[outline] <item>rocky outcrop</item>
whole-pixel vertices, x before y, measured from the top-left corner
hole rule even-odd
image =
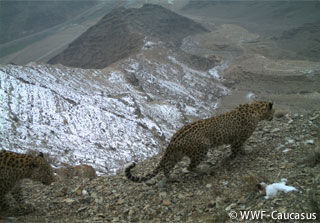
[[[58,173],[59,178],[64,179],[75,177],[86,178],[93,179],[97,177],[97,175],[95,169],[91,166],[84,164],[80,165],[77,165],[73,167],[62,167],[57,170],[57,175]]]

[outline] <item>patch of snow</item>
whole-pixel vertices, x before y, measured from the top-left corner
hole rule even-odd
[[[208,73],[218,81],[221,82],[219,81],[223,81],[226,79],[223,79],[223,71],[227,68],[228,64],[226,63],[222,63],[224,64],[219,65],[208,70]]]
[[[314,140],[312,139],[308,139],[310,140],[306,140],[305,139],[304,144],[314,145]]]
[[[286,138],[286,144],[294,144],[295,142],[295,140],[290,138]]]
[[[189,106],[185,106],[184,111],[186,115],[193,115],[197,113],[197,109],[193,107]]]
[[[129,64],[129,68],[124,71],[126,71],[130,73],[134,73],[138,70],[139,66],[139,63],[135,61],[133,61]]]
[[[142,49],[142,50],[146,50],[153,49],[155,46],[163,44],[162,43],[161,41],[155,42],[151,40],[148,40],[147,36],[145,39],[144,37],[144,41],[143,39],[144,43]]]
[[[287,153],[292,150],[288,148],[286,149],[285,149],[281,152],[285,153]]]
[[[187,72],[199,75],[200,76],[204,77],[208,76],[206,74],[206,72],[199,71],[191,68],[184,64],[178,61],[175,57],[171,56],[168,56],[168,58],[171,62],[180,66],[181,68],[182,66],[183,71],[186,72]]]
[[[220,102],[217,102],[213,104],[213,106],[214,110],[218,109],[220,104]]]
[[[288,186],[286,185],[287,179],[283,178],[282,180],[281,178],[281,182],[270,184],[272,185],[266,185],[264,182],[260,183],[262,187],[265,187],[266,193],[265,199],[268,199],[273,198],[277,196],[279,191],[282,191],[286,193],[293,191],[297,191],[297,189],[296,188],[292,186]]]
[[[314,77],[315,71],[310,69],[305,69],[307,70],[302,70],[301,72],[310,78],[311,76],[311,78]]]
[[[222,94],[225,95],[229,95],[233,92],[231,90],[223,85],[218,85],[217,83],[217,88],[221,89],[222,90]]]
[[[253,93],[248,93],[246,97],[249,102],[253,102],[256,97],[257,96]]]
[[[210,75],[214,77],[216,80],[220,80],[222,78],[218,72],[217,68],[213,68],[208,71]]]
[[[273,133],[280,132],[280,128],[275,128],[271,130],[270,133]]]

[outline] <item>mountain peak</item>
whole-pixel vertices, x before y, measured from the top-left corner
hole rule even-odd
[[[50,65],[59,63],[67,66],[85,68],[92,68],[101,69],[119,60],[127,57],[132,54],[139,52],[143,44],[144,37],[147,37],[165,42],[171,46],[179,47],[183,39],[187,36],[208,31],[201,25],[187,18],[177,14],[159,5],[146,4],[139,8],[134,8],[126,9],[121,7],[114,10],[105,16],[95,25],[90,28],[78,38],[69,45],[67,49],[50,60],[49,61]]]

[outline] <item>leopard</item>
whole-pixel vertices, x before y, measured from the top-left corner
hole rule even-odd
[[[21,190],[21,180],[26,179],[30,179],[34,181],[39,181],[45,185],[49,185],[55,181],[54,173],[52,167],[41,152],[37,155],[23,154],[9,151],[5,150],[1,150],[0,153],[0,211],[23,210],[23,202]],[[17,207],[12,208],[9,203],[7,198],[9,194],[11,194]]]
[[[158,164],[151,172],[141,177],[132,175],[131,170],[136,166],[136,162],[132,162],[127,165],[124,170],[125,176],[131,181],[139,183],[148,181],[158,175],[158,173],[163,172],[165,176],[165,179],[170,179],[170,173],[176,164],[181,161],[184,157],[188,157],[190,161],[186,171],[197,173],[197,167],[202,161],[206,159],[209,149],[224,145],[231,145],[231,153],[230,158],[233,159],[240,153],[244,153],[244,144],[253,133],[259,122],[264,120],[271,121],[274,115],[273,103],[265,101],[257,101],[246,104],[241,104],[231,111],[187,124],[180,129],[173,135]]]

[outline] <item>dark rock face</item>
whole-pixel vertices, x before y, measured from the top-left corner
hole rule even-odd
[[[145,36],[165,42],[174,47],[179,47],[183,38],[190,35],[203,32],[207,32],[207,30],[199,24],[187,18],[174,13],[169,10],[157,5],[146,4],[142,8],[136,9],[129,9],[119,8],[114,10],[103,18],[94,26],[90,28],[76,40],[70,44],[68,48],[48,62],[50,64],[55,64],[59,63],[67,66],[85,68],[93,68],[100,69],[106,67],[111,64],[130,55],[138,52],[141,49]]]
[[[145,34],[145,35],[157,38],[162,41],[172,43],[176,46],[180,46],[182,39],[187,36],[194,34],[208,31],[203,27],[199,24],[185,17],[179,15],[169,10],[158,5],[146,4],[142,8],[138,9],[132,9],[126,10],[126,15],[127,19],[130,23],[130,26]]]
[[[101,69],[118,60],[126,57],[132,53],[136,52],[143,42],[143,37],[140,33],[130,31],[127,22],[123,19],[122,14],[123,10],[117,9],[103,18],[103,19],[94,26],[90,28],[81,36],[69,45],[69,47],[60,54],[53,58],[47,63],[51,64],[55,64],[59,63],[67,66],[85,68],[94,68]]]

